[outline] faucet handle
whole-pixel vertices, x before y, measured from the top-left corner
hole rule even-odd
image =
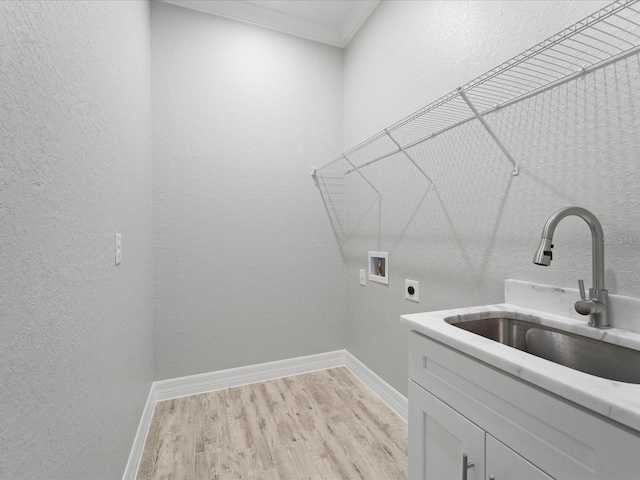
[[[586,296],[584,284],[584,280],[580,279],[579,281],[578,279],[578,284],[580,292],[581,299],[584,301],[586,300]]]

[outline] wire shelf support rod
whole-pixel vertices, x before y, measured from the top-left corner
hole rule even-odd
[[[400,144],[391,134],[388,129],[384,129],[385,133],[390,139],[398,148],[398,150],[404,154],[408,159],[422,174],[430,183],[430,189],[434,191],[435,187],[434,183],[431,179]]]
[[[473,104],[465,93],[462,87],[458,87],[458,91],[460,95],[486,130],[511,163],[513,165],[512,174],[513,176],[517,176],[519,173],[519,166],[515,160],[494,132],[480,113]]]
[[[352,167],[354,171],[356,171],[373,190],[377,193],[380,202],[382,200],[382,196],[378,189],[376,189],[374,185],[360,172],[359,167],[356,167],[343,152],[342,156]]]

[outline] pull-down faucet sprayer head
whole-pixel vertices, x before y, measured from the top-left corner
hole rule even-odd
[[[551,262],[552,258],[552,238],[542,237],[540,244],[534,256],[533,262],[538,265],[545,266],[549,266]]]

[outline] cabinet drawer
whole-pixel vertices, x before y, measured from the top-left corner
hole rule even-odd
[[[554,480],[522,457],[487,433],[485,446],[486,450],[486,476],[487,480],[495,479],[496,480],[518,479],[535,480]]]

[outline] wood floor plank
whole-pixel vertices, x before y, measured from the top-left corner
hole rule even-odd
[[[342,367],[334,369],[326,370],[321,373],[326,376],[338,379],[336,385],[344,384],[347,388],[337,388],[336,393],[348,406],[353,415],[364,423],[377,437],[381,441],[387,440],[388,444],[396,447],[401,452],[406,452],[407,430],[407,424],[389,407],[381,401],[377,396],[346,368]]]
[[[275,468],[271,469],[264,472],[262,472],[262,478],[256,480],[280,480],[277,472]]]
[[[203,452],[206,446],[212,448],[220,448],[231,445],[231,438],[230,425],[227,412],[228,408],[227,399],[223,391],[202,394],[197,396],[196,413],[196,422],[195,426],[196,430],[196,443],[195,450],[196,454]]]
[[[300,381],[286,378],[276,380],[276,386],[281,390],[288,400],[286,406],[292,416],[296,421],[295,425],[299,436],[307,441],[319,434],[329,434],[329,429],[325,417],[315,403]]]
[[[194,421],[196,400],[195,395],[166,401],[161,423],[158,430],[157,439],[153,455],[155,459],[152,470],[151,478],[155,480],[186,480],[195,478],[195,442]]]
[[[331,384],[327,381],[327,377],[321,372],[313,372],[309,374],[300,376],[299,381],[304,385],[305,389],[309,394],[317,406],[322,412],[328,423],[335,423],[340,422],[348,418],[349,413],[344,407],[344,403],[336,393]]]
[[[334,390],[325,380],[320,372],[312,372],[312,373],[299,376],[291,385],[298,393],[297,399],[303,401],[303,408],[298,416],[299,422],[306,440],[306,445],[323,477],[328,479],[341,478],[355,479],[364,478],[364,473],[348,454],[344,446],[338,440],[333,427],[341,422],[344,418],[348,418],[344,402],[336,395]]]
[[[298,380],[294,377],[288,377],[275,380],[275,385],[284,400],[284,405],[287,409],[292,417],[296,422],[296,428],[300,434],[315,428],[315,422],[318,418],[317,414],[315,411],[316,407],[310,396]]]
[[[287,447],[289,449],[291,457],[295,460],[299,467],[301,474],[300,478],[308,480],[322,480],[323,478],[319,471],[311,454],[303,441],[291,442]]]
[[[269,470],[275,467],[275,466],[270,446],[275,444],[275,427],[272,422],[259,407],[256,392],[251,384],[246,386],[238,387],[240,391],[240,396],[245,406],[245,416],[243,420],[248,427],[257,458],[262,470]]]
[[[218,448],[206,448],[203,452],[196,454],[196,465],[195,478],[200,479],[218,479],[222,480],[233,479],[247,479],[264,478],[260,473],[260,469],[256,467],[256,460],[254,457],[254,452],[250,450],[241,450],[228,446]]]
[[[248,416],[248,410],[242,397],[240,388],[232,388],[222,391],[226,399],[227,411],[227,417],[229,424],[232,442],[238,449],[248,449],[252,448],[253,444],[251,429],[247,420]]]
[[[376,459],[371,465],[377,470],[379,478],[386,479],[407,478],[407,465],[408,461],[407,457],[406,442],[396,448],[390,448],[390,442],[381,442],[376,438],[372,434],[365,424],[354,418],[349,420],[344,423],[345,430],[341,433],[349,436],[365,459]]]
[[[279,446],[274,449],[274,459],[278,476],[281,480],[323,480],[314,462],[306,448],[300,440],[289,444]]]
[[[371,452],[366,449],[360,440],[360,438],[355,436],[351,426],[346,422],[342,422],[334,426],[334,431],[337,439],[344,448],[347,456],[358,468],[358,469],[367,480],[374,480],[378,479],[383,480],[396,477],[389,477],[382,473],[378,464],[379,457],[368,456]]]
[[[260,394],[264,400],[265,407],[267,408],[267,414],[272,420],[275,425],[277,435],[281,445],[288,445],[300,439],[300,436],[297,430],[294,419],[283,401],[281,392],[278,390],[274,381],[259,383],[259,388]]]
[[[322,435],[318,434],[311,438],[307,443],[308,448],[316,460],[316,463],[323,477],[327,479],[366,479],[364,473],[354,461],[353,459],[349,457],[344,445],[340,444],[335,434],[334,430],[330,427],[331,435]]]
[[[138,472],[137,480],[181,479],[308,480],[366,479],[397,480],[406,479],[406,424],[347,369],[341,367],[157,403]]]
[[[358,390],[362,388],[363,384],[345,367],[335,367],[337,368],[328,369],[322,372],[333,387],[337,389],[352,387]]]
[[[352,394],[353,389],[343,389],[335,391],[348,406],[354,417],[367,426],[367,428],[379,442],[384,443],[386,448],[392,453],[394,458],[400,455],[406,450],[407,440],[407,425],[400,419],[401,423],[397,422],[395,414],[390,413],[387,409],[388,407],[359,398]]]
[[[264,469],[259,464],[254,438],[257,432],[252,429],[252,424],[248,420],[250,412],[244,401],[242,394],[241,387],[227,389],[223,391],[226,400],[227,408],[227,416],[231,437],[231,447],[240,452],[244,452],[244,457],[248,462],[248,474],[253,474]]]
[[[304,375],[277,379],[274,383],[284,401],[284,405],[295,420],[295,425],[305,447],[309,454],[308,458],[313,464],[322,478],[329,479],[340,478],[335,475],[341,471],[347,472],[351,470],[340,463],[342,459],[339,451],[334,451],[323,444],[323,437],[332,437],[332,431],[324,415],[313,399],[306,385],[300,381]]]
[[[297,480],[301,478],[298,465],[295,462],[291,456],[289,451],[286,445],[281,445],[273,448],[273,456],[276,470],[280,479],[285,480]]]

